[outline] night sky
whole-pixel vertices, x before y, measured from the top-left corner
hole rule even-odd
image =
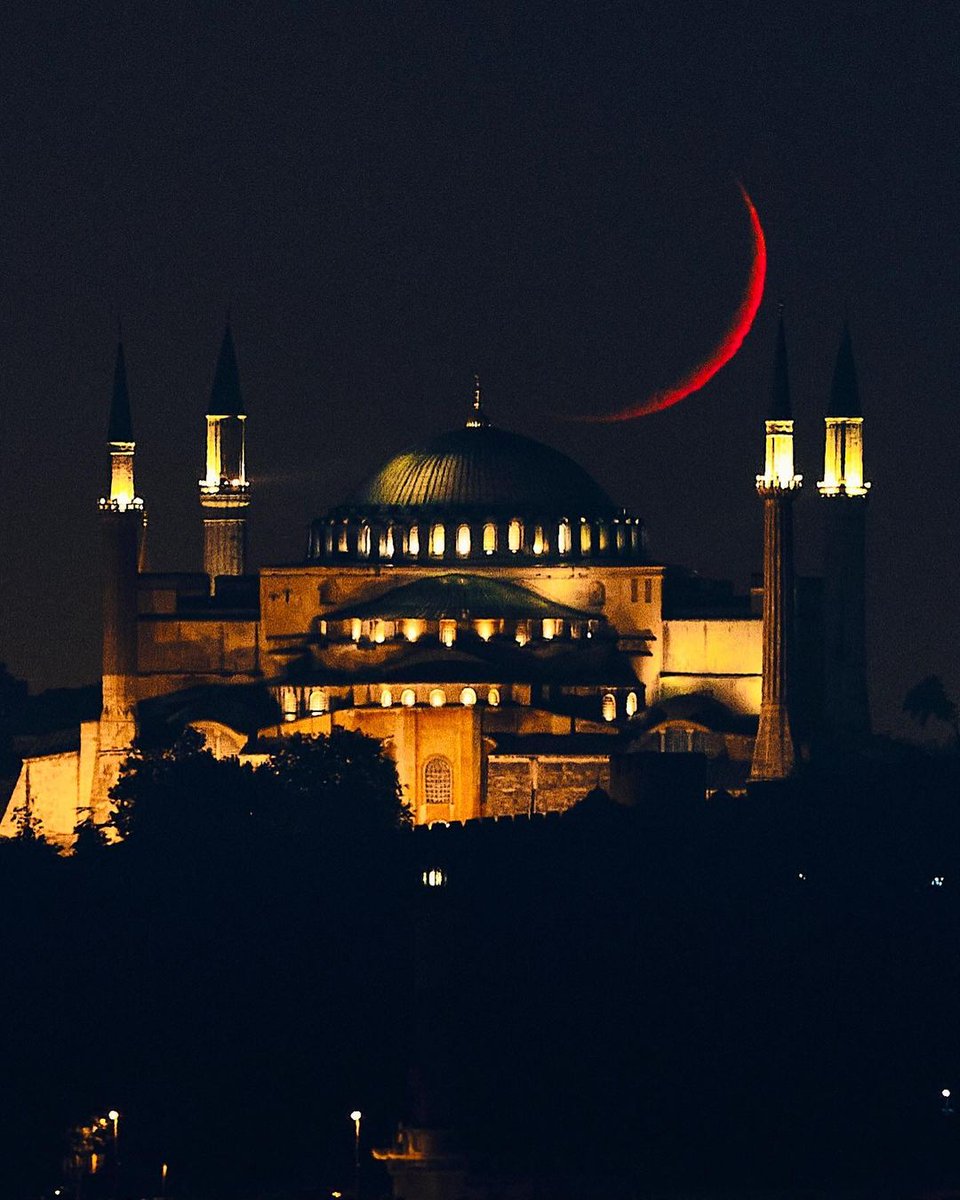
[[[958,12],[955,4],[718,2],[366,3],[6,5],[0,21],[0,462],[1,657],[36,688],[90,682],[99,674],[99,572],[96,501],[109,485],[105,433],[118,318],[122,319],[137,443],[138,484],[149,508],[152,567],[197,570],[201,553],[197,485],[203,463],[203,414],[228,306],[248,409],[252,563],[300,559],[309,522],[405,445],[463,421],[476,369],[492,420],[573,453],[620,502],[645,514],[653,556],[747,583],[760,563],[761,512],[755,493],[778,300],[785,300],[798,440],[800,569],[819,569],[822,420],[842,320],[850,319],[866,418],[872,687],[878,728],[897,729],[906,688],[935,671],[960,695],[960,522],[954,394],[960,355],[960,159],[956,153]],[[768,239],[769,271],[764,306],[741,352],[704,390],[671,410],[625,425],[577,424],[575,416],[613,411],[676,381],[713,350],[737,307],[750,265],[750,231],[735,176],[752,194]]]

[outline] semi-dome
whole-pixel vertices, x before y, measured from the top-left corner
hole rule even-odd
[[[589,474],[569,457],[551,447],[524,436],[478,422],[441,435],[394,456],[347,502],[362,507],[424,507],[540,510],[573,515],[611,511],[615,505]]]

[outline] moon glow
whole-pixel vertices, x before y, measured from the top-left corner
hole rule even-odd
[[[656,392],[645,399],[618,412],[591,418],[597,421],[610,423],[635,419],[671,407],[702,388],[739,350],[753,323],[761,302],[764,288],[767,264],[766,245],[763,230],[754,204],[742,184],[738,183],[748,212],[753,240],[753,259],[745,290],[728,331],[707,360],[697,366],[670,388]]]

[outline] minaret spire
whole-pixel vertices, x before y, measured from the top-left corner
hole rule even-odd
[[[210,579],[210,594],[215,594],[217,577],[243,575],[246,564],[246,510],[250,503],[249,486],[246,475],[245,436],[246,413],[240,386],[236,354],[228,316],[216,365],[206,416],[206,468],[204,477],[199,483],[201,504],[204,514],[204,568]]]
[[[472,407],[472,414],[466,423],[466,428],[484,428],[488,427],[490,423],[482,408],[481,387],[479,374],[474,373],[474,383]]]
[[[866,586],[866,503],[871,484],[864,479],[863,452],[863,418],[849,327],[844,323],[833,377],[828,412],[825,418],[824,476],[817,487],[826,504],[824,574],[824,716],[827,729],[835,735],[867,735],[870,725],[866,670],[865,598]]]
[[[792,499],[803,478],[794,472],[793,421],[791,414],[788,367],[783,312],[781,306],[778,329],[772,393],[768,417],[765,422],[765,470],[755,480],[764,510],[764,558],[762,688],[760,717],[751,770],[751,781],[783,780],[793,774],[796,756],[789,709],[794,597]]]

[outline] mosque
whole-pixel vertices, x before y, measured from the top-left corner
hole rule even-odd
[[[215,754],[259,761],[282,736],[355,728],[384,741],[417,824],[564,810],[598,786],[628,803],[643,797],[644,780],[678,754],[707,765],[706,782],[729,789],[790,776],[797,764],[797,743],[815,727],[854,735],[869,730],[864,658],[864,528],[868,488],[863,476],[862,419],[850,339],[844,330],[825,422],[824,473],[817,490],[829,509],[823,580],[793,580],[791,506],[797,488],[785,345],[781,320],[762,472],[756,481],[764,515],[764,577],[749,595],[649,559],[642,520],[558,449],[498,427],[485,412],[478,381],[461,426],[394,455],[355,493],[313,521],[303,562],[248,571],[245,540],[252,485],[247,473],[246,414],[232,334],[225,330],[205,418],[205,470],[198,489],[204,540],[203,570],[156,574],[144,568],[145,508],[134,483],[136,453],[123,347],[118,346],[108,430],[109,493],[99,501],[103,546],[103,664],[101,717],[81,725],[61,751],[27,757],[0,825],[0,835],[13,835],[25,812],[40,820],[47,837],[68,847],[78,822],[109,820],[111,789],[137,732],[156,722],[198,728]]]

